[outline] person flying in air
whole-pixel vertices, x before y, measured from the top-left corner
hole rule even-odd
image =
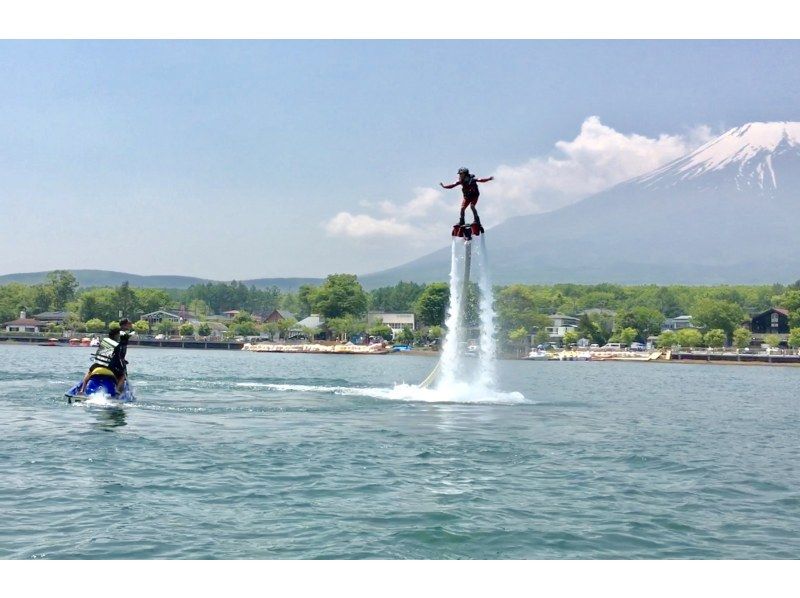
[[[461,206],[459,222],[457,226],[464,226],[465,211],[468,206],[471,208],[473,215],[475,224],[483,231],[475,205],[479,198],[480,192],[478,187],[478,183],[484,183],[494,180],[491,176],[487,178],[480,179],[471,174],[467,168],[463,167],[458,170],[459,180],[451,184],[447,185],[440,182],[441,186],[446,189],[451,189],[459,185],[462,187],[463,199]]]

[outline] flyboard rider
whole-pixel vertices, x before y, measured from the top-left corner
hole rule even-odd
[[[125,358],[130,335],[133,334],[131,321],[124,319],[119,322],[112,322],[109,326],[108,337],[102,339],[98,348],[92,358],[94,362],[90,367],[78,389],[78,393],[82,393],[87,383],[91,378],[102,376],[114,378],[117,393],[122,392],[127,374],[127,362]]]
[[[474,217],[473,225],[477,225],[477,229],[481,232],[483,231],[476,208],[480,193],[477,183],[485,183],[493,180],[493,177],[484,178],[480,179],[471,174],[467,168],[463,167],[458,170],[458,181],[448,185],[439,182],[444,189],[451,189],[460,185],[462,188],[463,200],[461,206],[459,223],[455,227],[464,227],[465,211],[469,205]]]

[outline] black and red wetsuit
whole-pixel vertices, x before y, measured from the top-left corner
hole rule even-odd
[[[460,181],[463,195],[462,209],[466,208],[470,204],[474,205],[477,203],[480,194],[476,177],[471,175],[466,181]]]

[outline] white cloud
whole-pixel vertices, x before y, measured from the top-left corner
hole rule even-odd
[[[353,238],[365,238],[380,237],[403,236],[413,233],[412,228],[406,223],[399,222],[394,218],[379,219],[365,214],[352,214],[348,212],[340,212],[329,222],[325,226],[328,233],[333,236],[338,236],[342,235]]]
[[[485,187],[485,208],[488,216],[497,221],[518,215],[551,211],[629,179],[646,173],[690,152],[711,138],[710,128],[704,126],[695,128],[686,135],[674,135],[662,134],[655,138],[634,134],[623,134],[603,124],[597,116],[591,116],[583,122],[580,132],[572,141],[556,141],[554,154],[546,157],[536,157],[519,166],[500,165],[495,172],[496,181]]]
[[[380,202],[377,207],[383,216],[377,217],[366,214],[353,214],[349,212],[340,212],[324,225],[329,236],[343,236],[358,239],[370,239],[392,237],[402,237],[412,245],[419,245],[434,237],[438,232],[441,236],[441,220],[454,220],[454,212],[458,207],[452,201],[448,202],[441,191],[433,188],[416,188],[414,197],[404,204],[397,204],[387,201]]]
[[[482,186],[478,207],[482,222],[491,226],[511,217],[549,211],[562,207],[621,182],[646,173],[690,152],[711,138],[711,130],[704,125],[681,135],[662,134],[654,138],[636,134],[623,134],[603,124],[597,116],[591,116],[583,122],[579,133],[572,141],[556,141],[552,155],[532,158],[521,165],[499,165],[493,174],[495,180]],[[418,245],[442,236],[442,230],[457,218],[461,195],[457,189],[448,192],[434,188],[417,188],[413,198],[404,204],[361,202],[362,208],[380,211],[381,217],[341,212],[325,225],[328,235],[365,239],[391,236],[404,237],[409,244]]]

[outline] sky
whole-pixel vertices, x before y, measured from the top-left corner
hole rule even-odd
[[[487,228],[516,216],[553,210],[675,159],[729,128],[753,121],[800,120],[800,41],[0,41],[0,274],[69,268],[105,269],[142,274],[181,274],[221,280],[374,272],[406,262],[446,245],[462,199],[459,189],[444,191],[438,182],[454,182],[459,166],[496,180],[483,185],[478,209]]]

